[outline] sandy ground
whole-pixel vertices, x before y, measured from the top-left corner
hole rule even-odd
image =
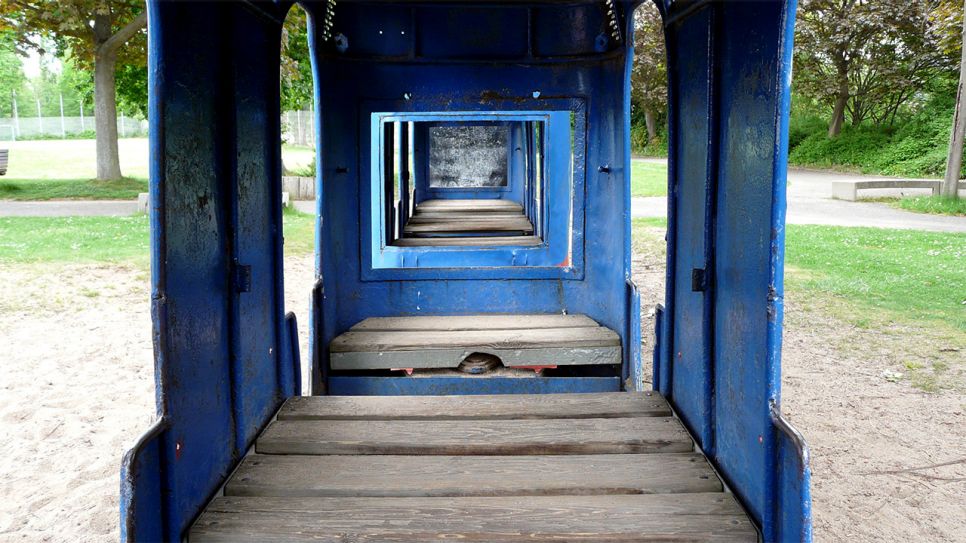
[[[0,436],[0,541],[115,541],[118,537],[118,474],[122,454],[155,417],[147,271],[113,266],[0,266]],[[908,340],[903,335],[856,329],[828,317],[808,300],[789,299],[786,317],[784,409],[812,445],[815,541],[966,541],[966,394],[961,390],[926,395],[905,381],[888,382],[881,372],[901,368],[905,362],[931,356],[962,357],[965,352],[942,352],[944,338],[929,336]],[[662,298],[663,271],[660,256],[645,252],[635,259],[635,278],[642,289],[648,353],[653,322],[649,309]],[[312,278],[310,257],[300,257],[286,263],[287,299],[299,316],[304,354],[307,304]],[[933,469],[909,469],[951,461],[959,463]]]

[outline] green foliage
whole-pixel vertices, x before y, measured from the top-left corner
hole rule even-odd
[[[922,197],[903,198],[889,202],[899,208],[920,213],[937,214],[960,216],[966,216],[966,199],[961,198],[957,199],[947,198],[939,196],[920,196]]]
[[[827,128],[817,119],[792,117],[789,136],[789,162],[795,165],[816,167],[853,169],[864,173],[914,177],[940,177],[944,175],[948,145],[952,121],[952,104],[947,94],[937,94],[918,111],[904,119],[894,127],[878,126],[866,124],[855,127],[847,125],[840,135],[834,138],[827,138]]]
[[[667,157],[668,148],[667,137],[667,132],[663,123],[658,132],[658,138],[653,141],[648,141],[648,133],[642,117],[641,119],[632,121],[630,139],[631,137],[631,147],[633,155],[652,157]]]
[[[12,116],[12,105],[11,101],[14,94],[22,89],[25,81],[21,60],[15,51],[15,40],[12,33],[0,31],[0,116]]]
[[[283,111],[304,110],[310,106],[314,97],[313,90],[313,78],[308,44],[307,17],[305,12],[299,4],[295,4],[289,11],[284,22],[281,41],[281,104]]]

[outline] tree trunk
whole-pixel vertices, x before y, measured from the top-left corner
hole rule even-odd
[[[97,53],[95,60],[94,78],[95,82],[95,121],[96,143],[96,163],[97,179],[103,181],[116,180],[122,177],[119,161],[117,119],[115,78],[116,58],[115,52]]]
[[[648,143],[652,142],[658,139],[657,132],[656,121],[655,117],[653,113],[650,109],[645,109],[644,114],[645,118],[645,122],[648,135]]]
[[[845,115],[849,97],[849,89],[848,64],[846,60],[844,51],[838,51],[835,58],[837,87],[832,116],[829,126],[828,133],[829,138],[837,137],[840,133],[845,120]]]
[[[966,73],[966,19],[964,19],[963,44],[960,72],[953,123],[947,159],[946,173],[941,192],[943,197],[954,199],[958,199],[958,185],[961,168],[964,143],[964,137],[966,137],[966,117],[963,110],[964,89]],[[964,13],[966,13],[966,2],[964,2]]]

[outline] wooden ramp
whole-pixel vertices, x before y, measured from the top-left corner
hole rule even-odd
[[[363,370],[405,368],[423,369],[434,368],[455,368],[472,353],[483,353],[499,357],[505,367],[561,366],[615,364],[621,364],[621,344],[618,334],[584,315],[537,314],[533,315],[491,315],[388,317],[368,318],[329,342],[330,363],[332,370]]]
[[[412,216],[404,227],[404,237],[397,241],[396,246],[451,246],[455,245],[488,246],[497,244],[508,245],[538,245],[543,242],[533,235],[534,229],[530,220],[526,217],[520,204],[508,200],[427,200],[417,205]],[[494,243],[493,239],[499,239],[500,243]]]
[[[733,497],[724,487],[658,393],[601,393],[591,394],[415,397],[301,397],[288,400],[224,487],[224,495],[215,498],[191,528],[189,542],[403,542],[451,540],[481,542],[583,541],[594,542],[757,542],[757,531]]]

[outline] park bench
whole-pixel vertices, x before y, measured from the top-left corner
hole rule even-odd
[[[5,175],[7,171],[9,156],[9,149],[0,149],[0,175]]]
[[[940,194],[942,180],[914,179],[878,179],[874,180],[848,181],[836,181],[832,183],[832,198],[850,201],[857,201],[857,191],[867,189],[924,188],[931,189],[932,195],[936,196]],[[966,189],[966,183],[960,181],[957,189],[962,190]]]

